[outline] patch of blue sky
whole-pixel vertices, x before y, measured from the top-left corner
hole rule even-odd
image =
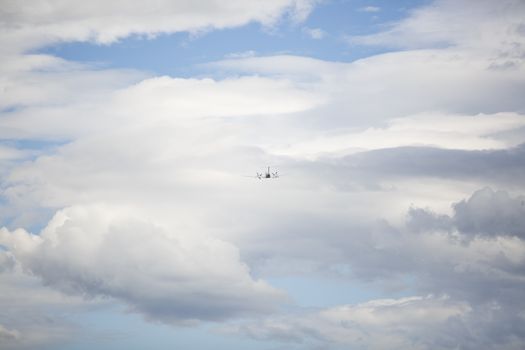
[[[67,143],[67,141],[48,140],[42,139],[32,139],[29,138],[25,139],[4,139],[0,140],[0,144],[8,146],[13,147],[19,150],[36,151],[43,151],[50,150],[63,145]]]
[[[298,307],[315,308],[326,308],[349,304],[353,305],[369,301],[369,300],[387,298],[400,298],[414,295],[416,293],[413,287],[413,282],[410,277],[401,280],[397,289],[387,288],[371,283],[362,282],[354,279],[348,279],[317,276],[313,277],[303,276],[288,276],[286,277],[274,277],[266,280],[273,286],[286,291]]]
[[[1,109],[0,110],[0,114],[5,114],[12,113],[17,111],[19,107],[17,106],[11,106]]]
[[[198,65],[223,59],[233,54],[250,53],[260,56],[283,54],[306,56],[325,60],[348,62],[388,51],[389,48],[355,46],[348,44],[348,37],[373,33],[385,29],[389,24],[407,16],[410,9],[429,2],[429,0],[371,1],[361,0],[333,0],[323,2],[315,8],[306,21],[297,24],[284,19],[271,28],[266,28],[257,23],[251,23],[237,28],[214,30],[197,35],[187,33],[163,34],[152,39],[139,35],[128,37],[110,45],[100,45],[82,42],[63,43],[43,48],[38,52],[50,54],[72,61],[87,62],[110,68],[131,68],[150,72],[154,74],[187,77],[199,74]],[[317,38],[311,36],[312,30],[316,30]]]
[[[5,195],[1,193],[4,189],[0,188],[0,227],[5,227],[11,231],[20,228],[37,235],[41,233],[55,213],[58,208],[35,208],[27,209],[22,213],[18,212],[14,213],[10,209],[12,205],[9,200]]]

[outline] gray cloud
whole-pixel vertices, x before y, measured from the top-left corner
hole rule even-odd
[[[414,208],[409,211],[408,227],[412,228],[418,231],[437,230],[441,230],[450,231],[456,229],[462,234],[471,235],[478,235],[492,237],[504,235],[517,236],[521,238],[525,238],[525,196],[512,197],[508,192],[500,190],[495,191],[488,187],[474,192],[471,197],[454,204],[452,216],[436,214],[428,210],[418,208]]]
[[[392,180],[406,178],[427,178],[455,179],[465,181],[477,181],[481,183],[492,183],[504,185],[512,185],[522,188],[525,184],[525,143],[514,148],[499,150],[476,150],[472,151],[436,148],[430,147],[401,147],[369,151],[350,155],[342,158],[325,162],[312,163],[311,167],[328,176],[343,185],[351,186],[352,182],[373,184],[385,180]]]
[[[271,264],[273,251],[278,258],[275,262],[293,269],[301,260],[311,273],[333,274],[342,278],[377,282],[385,288],[389,287],[388,281],[410,280],[404,287],[407,292],[430,296],[404,300],[374,301],[357,305],[343,305],[328,309],[300,311],[296,314],[272,316],[261,321],[230,327],[228,331],[243,334],[261,340],[271,339],[289,343],[291,348],[313,348],[344,349],[350,346],[357,349],[448,349],[458,347],[464,349],[521,349],[525,344],[525,327],[523,321],[525,306],[522,295],[525,290],[525,241],[519,228],[523,219],[521,203],[523,196],[513,196],[504,191],[493,191],[488,187],[475,192],[468,198],[452,204],[453,214],[450,215],[415,207],[408,210],[406,223],[398,227],[387,222],[371,223],[350,219],[335,222],[324,221],[320,214],[313,218],[297,217],[288,221],[289,225],[281,227],[277,223],[264,229],[280,237],[286,249],[273,246],[271,235],[267,246],[262,240],[254,245],[262,244],[259,265]]]
[[[313,310],[271,318],[239,326],[225,327],[224,332],[239,333],[260,340],[276,340],[287,343],[288,347],[294,349],[346,349],[350,347],[354,349],[445,349],[458,348],[468,350],[481,349],[521,349],[525,343],[525,329],[521,317],[510,310],[500,308],[494,305],[485,305],[481,307],[471,307],[468,303],[455,301],[445,297],[426,296],[428,297],[411,297],[399,299],[377,300],[355,305],[343,305],[327,309]]]
[[[525,196],[521,196],[513,198],[506,191],[494,191],[488,187],[473,194],[468,200],[464,200],[454,205],[454,223],[461,232],[493,236],[502,235],[515,235],[525,239]]]
[[[18,350],[52,348],[79,336],[79,327],[67,317],[72,313],[80,313],[87,310],[92,310],[103,305],[99,300],[84,301],[76,297],[67,296],[62,293],[44,286],[37,277],[27,274],[8,252],[0,250],[0,348],[8,350]]]
[[[406,221],[397,226],[385,220],[359,217],[359,213],[350,209],[342,209],[346,216],[319,212],[306,214],[288,212],[285,217],[272,215],[273,220],[237,242],[245,258],[259,274],[284,274],[305,273],[327,275],[347,279],[357,279],[373,283],[388,289],[392,286],[417,290],[422,293],[446,294],[457,300],[465,300],[474,305],[495,302],[507,305],[524,305],[520,296],[524,289],[525,263],[525,241],[519,228],[523,220],[520,196],[515,198],[504,192],[494,192],[488,188],[476,192],[468,199],[458,202],[453,206],[455,215],[443,214],[426,209],[411,207],[406,214]],[[491,222],[484,230],[472,232],[472,228],[484,228],[484,222]],[[355,200],[353,206],[366,205]],[[481,200],[483,209],[489,209],[490,213],[479,209]]]
[[[346,160],[348,166],[352,169],[361,169],[395,175],[440,177],[463,178],[478,178],[491,180],[495,179],[509,183],[521,184],[525,168],[525,144],[512,149],[504,150],[463,151],[421,147],[411,147],[373,151],[369,153],[354,157],[350,156]]]
[[[16,330],[11,330],[7,328],[0,324],[0,342],[12,341],[17,340],[20,336],[20,332]]]

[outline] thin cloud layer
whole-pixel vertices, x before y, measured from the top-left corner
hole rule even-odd
[[[508,317],[509,310],[503,310],[496,305],[482,311],[471,308],[467,303],[454,301],[447,297],[425,296],[427,297],[409,297],[400,299],[376,300],[361,304],[342,306],[314,311],[298,315],[290,315],[268,319],[260,322],[226,328],[221,331],[237,334],[242,334],[260,340],[277,339],[286,344],[288,348],[296,349],[326,347],[333,349],[345,349],[349,347],[357,349],[449,349],[453,348],[472,349],[518,349],[523,345],[519,340],[523,333],[522,317]]]
[[[324,346],[330,343],[330,348],[339,349],[350,347],[357,349],[371,348],[376,349],[447,349],[454,345],[454,340],[450,339],[450,329],[455,327],[471,310],[468,305],[452,301],[445,297],[440,298],[430,297],[410,297],[399,299],[376,300],[356,305],[346,305],[307,313],[300,315],[290,315],[278,318],[268,319],[262,322],[242,326],[224,331],[243,333],[256,339],[279,339],[288,343],[291,348],[301,348],[305,345],[297,345],[293,343],[311,343],[306,347]]]
[[[464,50],[472,50],[484,55],[490,55],[498,62],[503,64],[499,67],[519,67],[523,62],[524,20],[525,6],[521,0],[508,0],[501,2],[496,2],[489,0],[478,1],[474,7],[469,1],[438,0],[427,6],[413,10],[409,16],[391,25],[390,29],[374,34],[352,37],[350,41],[357,44],[375,45],[415,49],[452,47]]]

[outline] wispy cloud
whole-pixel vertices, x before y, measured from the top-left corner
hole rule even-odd
[[[364,12],[372,13],[376,13],[381,11],[381,8],[376,6],[365,6],[367,7],[362,7],[358,9],[359,11]]]
[[[322,39],[328,34],[320,28],[312,28],[304,27],[302,31],[313,39],[318,40]]]

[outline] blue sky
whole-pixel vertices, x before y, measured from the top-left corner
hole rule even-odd
[[[36,1],[30,4],[9,0],[0,11],[0,74],[0,348],[5,349],[253,349],[515,349],[525,347],[523,285],[525,266],[525,107],[522,96],[525,86],[525,5],[519,0],[469,2],[448,0],[400,1],[288,0],[198,1]],[[256,179],[268,167],[282,175],[278,178]]]

